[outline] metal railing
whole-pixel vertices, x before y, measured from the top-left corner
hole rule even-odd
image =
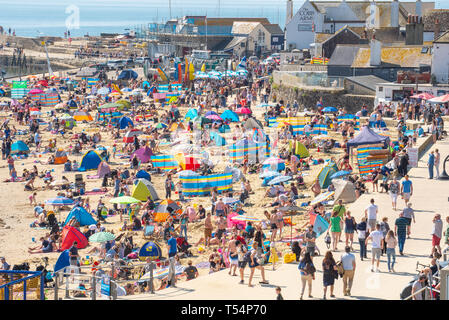
[[[430,286],[426,286],[424,287],[407,297],[402,300],[410,300],[415,296],[419,294],[423,294],[421,293],[424,292],[426,293],[426,296],[425,295],[424,300],[435,300],[432,293],[435,292],[440,293],[440,291]],[[429,295],[430,299],[425,298]],[[427,293],[428,291],[429,293],[428,295]]]
[[[23,284],[22,293],[23,291],[23,300],[26,300],[27,298],[28,281],[32,279],[40,278],[40,283],[36,289],[39,291],[37,295],[40,300],[45,300],[44,289],[44,275],[42,271],[38,271],[6,270],[0,270],[0,274],[12,275],[12,280],[16,276],[24,274],[29,276],[14,280],[0,286],[0,292],[1,300],[12,300],[15,291],[14,286],[18,285]]]

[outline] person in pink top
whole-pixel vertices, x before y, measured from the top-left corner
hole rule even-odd
[[[197,215],[195,209],[191,206],[190,205],[185,209],[185,213],[188,215],[189,221],[190,222],[195,222],[197,219]]]

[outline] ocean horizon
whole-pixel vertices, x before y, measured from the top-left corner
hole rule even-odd
[[[115,0],[107,1],[98,0],[94,1],[79,0],[73,1],[62,0],[58,1],[52,0],[35,1],[25,0],[19,3],[5,0],[0,0],[0,24],[7,32],[9,28],[15,31],[16,35],[26,37],[51,36],[58,36],[63,37],[66,30],[70,30],[72,38],[86,35],[97,36],[101,33],[122,33],[153,22],[164,22],[170,19],[169,0],[120,1]],[[176,18],[188,15],[205,15],[209,17],[267,17],[271,23],[277,23],[283,28],[285,23],[286,5],[286,0],[266,0],[239,2],[235,0],[224,1],[214,0],[210,1],[198,0],[185,1],[177,0],[171,0],[171,17]],[[295,11],[303,2],[295,1]],[[258,3],[256,8],[253,6]]]

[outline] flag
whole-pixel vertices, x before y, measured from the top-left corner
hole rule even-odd
[[[246,69],[246,65],[247,65],[246,61],[246,57],[247,56],[243,57],[238,66],[240,68]]]
[[[112,84],[113,89],[118,92],[122,95],[123,95],[123,93],[116,84]]]
[[[168,81],[168,78],[166,74],[162,69],[163,68],[158,67],[157,70],[159,74],[159,75],[163,81]]]
[[[187,58],[186,57],[185,65],[185,69],[184,82],[188,82],[189,76],[189,62]]]
[[[194,72],[195,72],[193,63],[190,63],[189,70],[189,80],[191,81],[195,79],[195,77]]]

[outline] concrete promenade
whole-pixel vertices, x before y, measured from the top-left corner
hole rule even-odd
[[[447,215],[449,191],[448,190],[449,180],[428,180],[427,162],[429,151],[439,148],[441,156],[440,173],[445,158],[449,153],[449,142],[447,138],[432,146],[420,159],[418,167],[410,170],[409,175],[414,187],[414,191],[410,201],[415,209],[416,223],[412,224],[411,239],[407,239],[405,243],[404,256],[400,256],[397,249],[395,273],[388,273],[386,254],[381,258],[380,273],[371,273],[371,244],[368,245],[368,260],[360,261],[359,254],[359,247],[356,233],[354,246],[357,264],[352,293],[353,297],[344,297],[342,279],[337,279],[335,286],[336,299],[385,299],[390,300],[399,299],[399,294],[416,273],[416,262],[428,264],[430,260],[432,220],[435,213],[441,213],[443,222]],[[153,295],[148,294],[123,297],[118,299],[166,299],[170,300],[181,299],[193,300],[197,299],[216,300],[234,299],[239,300],[252,300],[275,299],[275,286],[281,286],[284,299],[299,299],[301,286],[299,272],[296,264],[278,265],[276,272],[271,270],[271,266],[266,266],[266,277],[269,281],[270,285],[259,285],[260,273],[257,269],[253,288],[238,284],[239,278],[228,275],[228,270],[201,277],[192,281],[179,283],[178,288],[170,288],[160,291]],[[400,212],[404,207],[404,201],[398,198],[398,211],[393,211],[389,195],[384,193],[371,193],[372,185],[368,184],[370,193],[362,196],[348,207],[358,223],[362,218],[371,198],[375,198],[375,202],[379,207],[378,220],[388,216],[389,227],[394,229],[394,222]],[[312,294],[315,299],[321,299],[323,295],[322,274],[322,262],[323,256],[327,249],[322,235],[317,242],[322,255],[313,259],[318,271],[313,285]],[[344,241],[338,245],[339,251],[334,253],[334,257],[339,260],[344,248]],[[248,268],[245,272],[246,284],[249,274]],[[303,299],[308,300],[307,288]],[[444,229],[447,227],[444,221]],[[329,299],[329,290],[327,296]]]

